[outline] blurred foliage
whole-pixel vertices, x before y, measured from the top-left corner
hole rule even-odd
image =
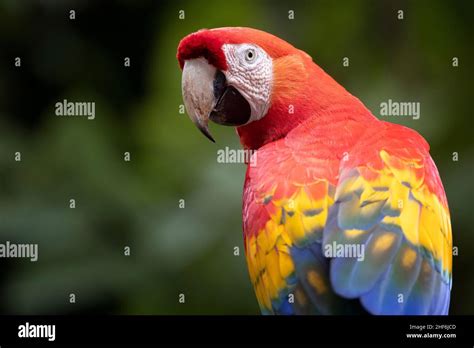
[[[258,314],[258,308],[248,276],[243,251],[241,224],[241,196],[245,170],[244,165],[216,163],[216,150],[225,146],[236,148],[240,145],[233,129],[211,126],[218,145],[208,142],[179,110],[181,102],[181,74],[175,57],[178,40],[197,29],[224,26],[249,26],[272,32],[311,54],[315,61],[378,115],[380,103],[387,100],[421,101],[421,119],[389,118],[419,131],[431,143],[431,152],[439,168],[449,200],[452,217],[454,244],[459,247],[459,256],[455,257],[451,313],[474,314],[474,279],[470,272],[474,250],[473,219],[469,206],[473,195],[472,86],[472,2],[428,1],[232,1],[30,1],[0,0],[0,231],[0,241],[39,243],[39,261],[5,259],[0,261],[0,312],[17,314],[106,313],[141,314]],[[96,120],[54,116],[54,103],[64,100],[96,102]],[[22,57],[22,68],[14,68],[14,57]],[[452,56],[459,57],[459,68],[451,67]],[[396,10],[403,9],[405,20],[396,19]],[[14,162],[14,152],[22,152],[22,162]],[[131,68],[123,67],[124,57],[131,57]],[[77,294],[76,304],[69,304],[69,293]],[[342,66],[342,57],[350,57],[350,67]],[[186,304],[178,303],[178,294],[186,294]],[[76,20],[68,20],[69,10],[76,10]],[[69,209],[70,198],[76,199],[77,209]],[[124,256],[124,246],[131,246],[131,257]],[[131,162],[123,161],[125,151],[131,152]],[[295,20],[288,20],[288,10],[295,10]],[[185,10],[185,21],[178,18],[178,10]],[[240,247],[241,256],[233,256],[234,246]],[[459,152],[459,162],[451,161],[454,152]],[[185,199],[185,209],[179,209],[179,199]]]

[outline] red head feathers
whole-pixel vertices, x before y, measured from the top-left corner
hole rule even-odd
[[[179,42],[177,57],[181,68],[183,68],[185,60],[200,57],[206,58],[210,64],[214,65],[218,69],[223,70],[227,70],[227,63],[221,47],[225,44],[229,44],[254,43],[261,47],[273,58],[277,58],[289,54],[298,50],[288,43],[275,36],[259,30],[249,28],[237,27],[227,27],[229,28],[206,29],[200,30],[185,37]]]
[[[179,44],[177,56],[180,67],[184,67],[185,61],[201,57],[205,58],[209,64],[221,71],[228,71],[228,63],[222,47],[226,44],[250,44],[257,45],[264,50],[272,60],[272,68],[273,72],[270,101],[268,110],[265,116],[259,119],[237,127],[237,131],[240,137],[242,145],[246,148],[256,149],[265,144],[285,136],[288,132],[309,118],[316,117],[321,117],[321,122],[327,122],[322,117],[331,113],[330,108],[350,108],[354,110],[360,110],[362,114],[370,114],[359,100],[351,95],[319,67],[314,63],[309,55],[275,36],[256,29],[239,28],[222,28],[201,30],[185,37]]]

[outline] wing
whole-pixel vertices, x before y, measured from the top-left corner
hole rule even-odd
[[[333,203],[336,182],[326,178],[337,178],[339,160],[330,152],[325,152],[323,147],[318,147],[318,151],[314,151],[314,146],[307,148],[297,148],[289,146],[283,139],[260,148],[251,162],[257,165],[248,167],[244,191],[243,206],[244,235],[247,261],[250,277],[253,284],[262,313],[267,314],[326,314],[348,312],[352,310],[360,310],[360,304],[349,305],[348,301],[335,294],[331,287],[329,276],[329,259],[323,256],[321,247],[323,232],[330,207]]]
[[[341,257],[333,257],[330,266],[330,277],[333,288],[340,295],[347,298],[359,298],[364,307],[373,314],[448,314],[451,284],[452,242],[449,212],[445,195],[436,167],[428,152],[428,145],[416,132],[397,125],[385,124],[383,128],[373,133],[355,147],[341,163],[340,175],[335,194],[335,203],[332,207],[324,230],[323,249],[330,251],[339,248],[347,253]],[[364,249],[364,260],[349,257],[349,252]]]

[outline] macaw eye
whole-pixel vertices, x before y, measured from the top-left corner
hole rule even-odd
[[[256,53],[254,49],[252,48],[250,48],[246,50],[245,55],[245,59],[248,63],[252,63],[254,61],[256,57]]]

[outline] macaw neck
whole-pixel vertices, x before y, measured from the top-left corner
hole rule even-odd
[[[292,89],[298,92],[282,95],[274,95],[272,104],[265,116],[259,120],[237,128],[237,133],[244,148],[255,150],[264,145],[287,136],[292,130],[303,124],[307,125],[307,132],[322,135],[329,141],[337,142],[339,138],[345,138],[344,143],[351,140],[347,137],[356,137],[358,132],[349,133],[345,131],[344,121],[350,122],[354,129],[358,128],[362,130],[367,122],[377,120],[361,101],[348,92],[311,60],[306,67],[310,72],[307,79],[300,83],[293,82]],[[331,129],[332,133],[324,133],[324,129]],[[333,129],[339,127],[339,130]]]

